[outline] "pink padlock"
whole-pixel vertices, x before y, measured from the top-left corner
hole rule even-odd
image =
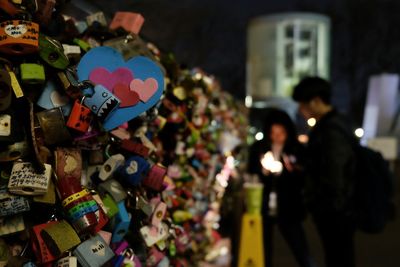
[[[120,27],[121,27],[128,32],[132,33],[137,34],[139,33],[144,22],[144,19],[142,15],[137,13],[129,12],[116,12],[114,17],[109,27],[112,30],[114,30]]]

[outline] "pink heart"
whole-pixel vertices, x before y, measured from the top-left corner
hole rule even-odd
[[[128,86],[133,79],[133,75],[132,71],[128,68],[123,68],[123,67],[115,69],[114,71],[110,73],[106,68],[100,67],[99,68],[95,68],[90,74],[89,76],[89,80],[96,84],[100,84],[107,88],[110,91],[112,91],[116,84],[120,83],[124,84]]]
[[[139,96],[140,100],[143,102],[147,102],[156,92],[158,88],[158,83],[156,79],[152,78],[149,78],[144,81],[139,79],[135,79],[131,81],[130,86],[130,90],[136,92]]]
[[[121,100],[120,107],[119,105],[120,108],[132,106],[136,105],[139,101],[139,96],[136,92],[132,91],[130,91],[128,86],[124,84],[120,83],[119,83],[117,84],[116,84],[113,90],[113,94],[118,98]]]

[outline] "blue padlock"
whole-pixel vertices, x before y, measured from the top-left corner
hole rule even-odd
[[[132,185],[135,186],[139,185],[142,180],[146,175],[150,167],[150,166],[149,162],[142,157],[138,156],[132,156],[125,161],[125,164],[118,169],[118,173],[127,181]]]
[[[81,266],[86,267],[100,267],[110,260],[114,257],[114,253],[102,238],[100,235],[96,235],[80,244],[74,251],[73,254],[77,257],[79,262]]]
[[[101,121],[105,121],[119,106],[121,102],[118,98],[114,95],[105,87],[99,84],[91,88],[85,90],[84,105],[91,109],[92,112],[98,116]]]
[[[127,234],[130,224],[131,220],[131,214],[128,213],[125,206],[124,201],[121,201],[117,203],[117,205],[119,210],[115,217],[114,216],[112,224],[113,232],[111,242],[114,243],[121,242],[126,234]]]

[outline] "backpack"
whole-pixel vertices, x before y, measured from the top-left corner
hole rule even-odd
[[[394,192],[394,176],[389,167],[388,162],[384,159],[380,153],[369,148],[362,146],[355,141],[354,144],[354,149],[356,158],[355,181],[354,195],[355,205],[355,219],[358,229],[366,233],[377,233],[382,232],[387,222],[394,214],[394,204],[393,200]]]

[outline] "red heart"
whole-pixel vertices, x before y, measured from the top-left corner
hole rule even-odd
[[[140,101],[139,96],[136,92],[132,91],[130,91],[129,86],[121,83],[119,83],[115,85],[113,89],[113,93],[116,97],[120,99],[121,103],[120,104],[120,108],[133,106],[137,104]]]
[[[125,84],[129,86],[130,82],[134,79],[132,71],[128,68],[122,67],[120,67],[111,72],[107,70],[108,69],[101,67],[97,67],[99,68],[96,68],[91,72],[89,76],[89,80],[96,84],[100,84],[107,88],[111,92],[115,86],[119,83]]]

